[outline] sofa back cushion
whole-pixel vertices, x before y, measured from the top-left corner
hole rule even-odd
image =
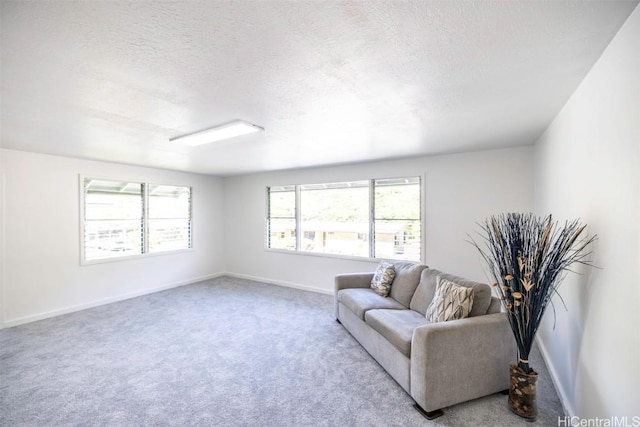
[[[395,269],[395,277],[392,283],[389,296],[408,308],[409,306],[415,291],[419,284],[422,272],[427,266],[420,264],[411,262],[399,261],[391,261]]]
[[[486,314],[491,314],[500,313],[502,310],[502,305],[500,299],[494,296],[491,297],[491,302],[488,309]]]
[[[487,311],[491,302],[491,289],[489,285],[465,279],[451,274],[447,274],[435,269],[426,268],[422,271],[419,284],[410,303],[410,308],[425,315],[428,307],[434,297],[436,290],[438,276],[462,286],[468,287],[473,289],[473,305],[469,317],[487,314]]]

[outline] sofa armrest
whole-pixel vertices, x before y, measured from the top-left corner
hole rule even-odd
[[[431,411],[507,389],[509,385],[509,364],[515,362],[517,354],[515,342],[505,312],[451,321],[427,324],[416,328],[412,337],[411,360],[411,394],[415,401],[426,411]]]
[[[335,276],[334,295],[335,316],[338,320],[338,292],[343,289],[354,288],[369,288],[374,274],[373,272],[369,273],[350,273],[340,274]]]
[[[374,274],[373,272],[369,273],[354,273],[340,274],[335,276],[335,295],[340,289],[355,288],[366,288],[370,287],[372,278],[373,278]]]

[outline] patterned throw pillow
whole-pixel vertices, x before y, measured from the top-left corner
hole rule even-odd
[[[388,262],[382,261],[378,266],[375,272],[371,282],[371,289],[379,295],[385,297],[387,297],[390,291],[393,280],[395,276],[395,270],[394,265]]]
[[[465,318],[468,317],[473,305],[473,289],[459,285],[438,276],[435,295],[426,312],[426,319],[432,322],[440,322]]]

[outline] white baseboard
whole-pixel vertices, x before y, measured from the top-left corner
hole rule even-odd
[[[7,328],[41,320],[87,309],[107,304],[125,300],[170,289],[220,277],[225,275],[225,273],[217,273],[209,275],[203,276],[169,284],[156,288],[143,290],[120,295],[113,297],[97,300],[87,303],[80,304],[64,308],[22,317],[6,321],[0,324],[0,329]]]
[[[553,385],[560,400],[564,413],[570,417],[575,417],[575,409],[567,397],[566,393],[559,380],[559,377],[555,368],[551,361],[548,351],[543,341],[536,336],[535,340],[546,365],[548,371],[551,377]]]
[[[223,275],[237,278],[271,284],[279,286],[292,288],[324,294],[333,295],[333,291],[309,286],[269,279],[266,278],[237,273],[231,272],[227,272]]]

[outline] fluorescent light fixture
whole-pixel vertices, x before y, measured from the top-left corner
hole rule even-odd
[[[236,120],[229,123],[205,130],[182,136],[177,137],[170,139],[170,142],[178,143],[189,146],[196,146],[252,133],[263,131],[264,129],[253,124],[240,120]]]

